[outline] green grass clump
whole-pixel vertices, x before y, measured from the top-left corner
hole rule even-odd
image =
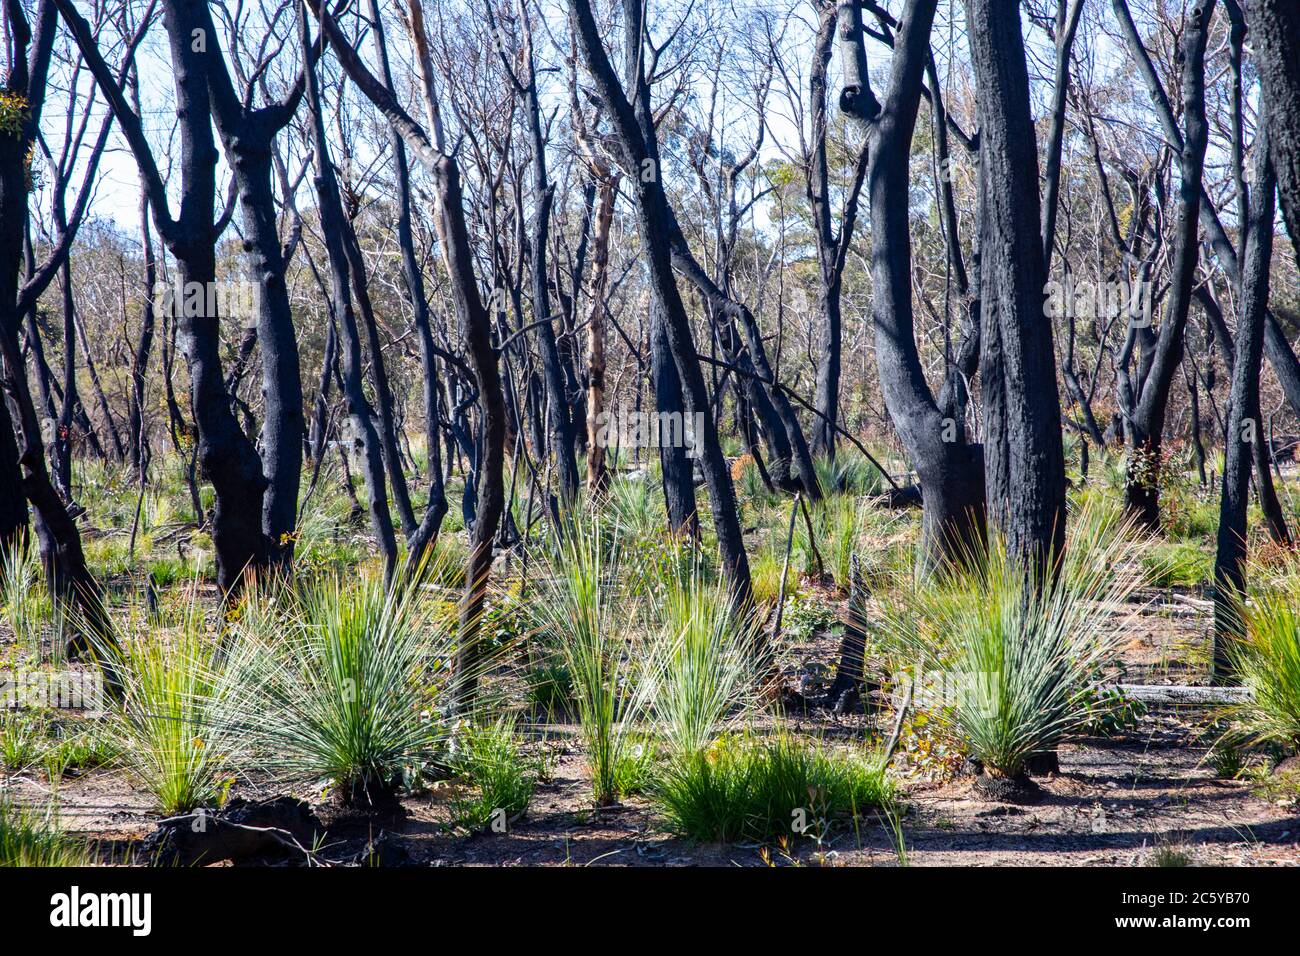
[[[177,557],[168,556],[149,561],[147,569],[155,587],[162,588],[167,588],[196,577],[196,569],[190,562]]]
[[[866,458],[859,453],[845,450],[833,460],[823,456],[813,460],[816,476],[823,495],[845,494],[851,496],[877,496],[885,491],[885,482],[879,470]]]
[[[63,723],[56,727],[48,749],[43,759],[48,770],[61,774],[81,772],[111,765],[120,755],[109,731],[95,721],[78,721],[74,723]]]
[[[549,721],[562,717],[570,712],[573,704],[573,683],[572,676],[563,662],[545,662],[533,667],[525,672],[524,676],[528,689],[527,694],[529,703],[534,712],[544,715]]]
[[[913,661],[921,660],[929,677],[940,676],[941,699],[929,702],[947,714],[959,739],[993,776],[1022,777],[1029,758],[1089,724],[1098,683],[1116,657],[1122,637],[1126,603],[1143,579],[1126,557],[1136,542],[1128,524],[1094,511],[1076,515],[1060,570],[1054,581],[1039,581],[995,541],[985,554],[970,555],[964,566],[945,569],[934,579],[917,583],[890,611],[890,625],[880,635]]]
[[[772,547],[762,547],[752,554],[750,561],[751,585],[755,601],[763,605],[774,605],[780,592],[781,578],[784,568],[784,557]]]
[[[29,539],[18,538],[5,547],[0,555],[0,599],[4,603],[5,616],[20,645],[27,647],[35,657],[39,657],[40,642],[43,626],[54,619],[54,608],[43,582],[39,557]]]
[[[532,602],[535,621],[544,638],[553,644],[572,681],[574,705],[591,770],[593,795],[598,804],[614,803],[622,791],[616,776],[632,742],[631,727],[646,708],[646,686],[635,681],[635,668],[625,631],[632,618],[630,597],[617,586],[623,540],[617,528],[611,532],[594,516],[576,519],[574,526],[564,534],[549,560],[545,582]]]
[[[1244,685],[1252,691],[1252,700],[1231,708],[1231,715],[1239,721],[1246,732],[1258,740],[1279,744],[1294,752],[1300,749],[1300,577],[1290,574],[1279,578],[1277,587],[1256,595],[1238,609],[1245,627],[1243,636],[1228,645],[1228,655],[1235,671]],[[1291,563],[1300,565],[1300,559],[1290,558]]]
[[[445,709],[455,618],[431,613],[435,605],[423,599],[418,581],[386,589],[374,575],[350,582],[333,575],[280,597],[280,605],[249,612],[234,631],[224,690],[230,723],[260,763],[282,780],[301,783],[328,781],[338,802],[351,806],[382,805],[394,799],[398,788],[432,758],[446,736]]]
[[[30,808],[18,806],[7,800],[0,800],[0,867],[67,867],[88,865],[91,859],[84,844],[68,837],[60,827],[56,818],[51,813],[38,813]]]
[[[785,735],[762,741],[724,738],[709,749],[673,756],[657,779],[651,792],[672,831],[698,842],[768,841],[785,836],[805,836],[823,840],[835,824],[892,804],[894,790],[879,756],[834,752]]]
[[[453,767],[470,783],[471,792],[459,795],[452,803],[457,824],[471,830],[491,829],[495,832],[503,832],[526,813],[540,773],[539,763],[524,756],[514,719],[503,718],[490,725],[466,728],[458,742],[461,748]]]
[[[826,513],[826,534],[824,540],[824,558],[829,572],[840,589],[846,592],[849,588],[851,566],[854,554],[858,552],[867,524],[867,504],[850,498],[835,498],[824,501],[820,506]]]
[[[2,711],[0,715],[0,766],[11,772],[20,772],[40,762],[46,746],[46,730],[44,721],[38,717],[27,713]]]
[[[125,687],[121,699],[113,701],[113,719],[107,723],[112,746],[136,781],[154,796],[158,811],[169,816],[220,803],[228,786],[231,754],[236,742],[223,720],[217,687],[221,663],[216,640],[208,634],[199,606],[193,603],[180,628],[150,631],[134,638],[116,640],[116,647],[100,649],[111,659]]]
[[[666,526],[664,507],[662,496],[647,477],[639,475],[615,476],[608,489],[608,506],[622,537],[634,541],[656,537]]]
[[[782,499],[781,493],[765,484],[757,462],[748,453],[739,457],[732,467],[732,475],[735,483],[738,500],[743,511],[747,518],[751,518],[777,505]]]
[[[740,718],[753,701],[760,671],[759,651],[762,617],[735,606],[723,581],[710,582],[695,572],[670,580],[666,599],[660,604],[661,628],[656,646],[650,657],[649,672],[641,678],[649,683],[650,713],[673,752],[695,752],[705,747],[729,720]]]

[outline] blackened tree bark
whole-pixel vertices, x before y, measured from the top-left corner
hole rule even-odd
[[[1049,274],[1055,241],[1055,230],[1061,173],[1061,157],[1066,117],[1066,107],[1070,74],[1070,57],[1083,6],[1082,0],[1059,0],[1056,24],[1056,75],[1052,105],[1051,121],[1046,153],[1042,217],[1042,237],[1044,249],[1044,271]]]
[[[635,194],[653,298],[664,314],[664,327],[680,380],[687,410],[697,415],[702,435],[695,436],[708,489],[723,569],[736,603],[747,606],[752,598],[749,567],[738,517],[734,488],[721,447],[685,308],[673,275],[673,249],[676,224],[662,184],[662,169],[653,127],[645,128],[645,115],[639,118],[616,75],[605,50],[588,0],[569,0],[571,20],[586,67],[611,118],[614,131],[634,176]],[[624,0],[625,42],[633,63],[639,63],[643,50],[642,6],[638,0]],[[636,100],[648,110],[649,88],[639,67]]]
[[[23,121],[17,128],[0,131],[0,245],[10,253],[0,258],[0,357],[3,361],[5,406],[0,423],[0,485],[0,544],[11,546],[27,535],[26,498],[34,506],[39,547],[51,594],[59,601],[75,604],[81,623],[69,637],[68,652],[72,657],[85,653],[88,635],[112,640],[102,601],[102,592],[86,565],[78,530],[51,480],[45,461],[40,419],[33,403],[17,335],[21,317],[35,308],[35,302],[64,265],[85,212],[111,120],[105,120],[87,168],[81,193],[47,260],[19,288],[18,277],[28,212],[28,156],[39,130],[58,15],[50,0],[38,5],[35,37],[18,0],[7,0],[4,10],[8,63],[5,91],[25,102]],[[123,82],[143,33],[143,29],[128,41],[118,82]],[[118,686],[111,669],[106,672],[112,686]]]
[[[301,76],[283,99],[258,108],[251,106],[252,92],[241,98],[236,91],[207,6],[197,11],[207,32],[207,73],[214,118],[238,190],[243,226],[243,246],[250,280],[257,285],[256,314],[242,318],[255,329],[261,355],[264,408],[261,437],[263,471],[267,483],[262,499],[262,527],[272,561],[286,569],[292,560],[305,426],[299,357],[285,275],[287,259],[279,234],[273,189],[273,140],[292,118],[304,90]]]
[[[1237,608],[1244,597],[1248,498],[1253,455],[1251,443],[1264,440],[1259,415],[1259,380],[1270,279],[1276,182],[1269,156],[1269,117],[1266,106],[1261,112],[1254,149],[1254,178],[1240,291],[1241,307],[1229,395],[1225,436],[1225,458],[1214,574],[1215,586],[1214,680],[1222,684],[1235,681],[1228,652],[1229,643],[1241,635],[1242,624]]]
[[[1168,98],[1149,55],[1144,46],[1125,0],[1112,0],[1112,8],[1147,91],[1161,129],[1176,157],[1181,157],[1182,149],[1181,135]],[[1265,317],[1264,351],[1294,412],[1300,415],[1300,363],[1273,315],[1268,312]],[[1223,227],[1214,203],[1203,188],[1200,209],[1201,222],[1211,249],[1230,281],[1239,286],[1242,282],[1241,269],[1237,252]]]
[[[128,459],[142,489],[145,483],[149,456],[147,430],[144,418],[144,408],[147,368],[155,331],[154,289],[157,281],[157,270],[151,231],[147,189],[142,189],[139,204],[139,216],[142,247],[143,293],[141,309],[141,325],[132,358],[131,373],[131,392],[129,401],[127,426],[128,440]],[[134,110],[139,113],[138,76],[133,74],[130,85]]]
[[[342,247],[348,260],[353,297],[364,329],[369,356],[370,377],[374,392],[381,456],[403,533],[409,537],[414,535],[418,526],[416,522],[404,471],[398,436],[399,426],[376,313],[369,290],[369,276],[353,220],[346,215],[340,224]]]
[[[1250,36],[1270,118],[1269,143],[1276,175],[1283,217],[1290,235],[1297,262],[1300,263],[1300,6],[1292,0],[1245,0]]]
[[[517,18],[522,45],[518,56],[523,75],[517,75],[507,57],[505,45],[489,1],[487,10],[506,72],[516,92],[522,99],[530,138],[534,209],[529,258],[534,323],[546,392],[547,420],[555,460],[561,503],[567,510],[576,502],[579,483],[574,436],[564,373],[557,344],[553,321],[561,316],[551,314],[547,258],[555,185],[549,179],[545,155],[546,135],[543,128],[533,47],[533,32],[526,4],[520,3]]]
[[[587,422],[588,492],[599,493],[607,489],[609,481],[605,460],[605,450],[596,440],[604,410],[606,359],[604,314],[607,307],[605,296],[608,275],[609,245],[618,178],[608,167],[598,173],[593,166],[593,171],[598,177],[596,205],[594,211],[591,245],[591,276],[587,292],[589,307],[586,321],[588,329],[586,418]]]
[[[412,227],[410,177],[405,143],[399,133],[390,124],[389,137],[398,208],[397,235],[404,277],[419,345],[422,376],[422,393],[425,415],[425,433],[429,494],[425,513],[414,535],[408,538],[408,550],[416,559],[435,542],[448,509],[443,472],[441,432],[439,425],[439,378],[436,353],[422,271],[416,256]],[[377,0],[370,0],[370,23],[381,79],[389,91],[394,89],[383,21]]]
[[[1181,173],[1173,241],[1173,267],[1164,315],[1147,375],[1132,392],[1136,401],[1126,431],[1130,440],[1125,491],[1127,509],[1145,525],[1154,529],[1159,527],[1159,472],[1163,430],[1169,397],[1184,350],[1184,338],[1198,258],[1198,228],[1203,166],[1208,137],[1205,113],[1204,69],[1206,48],[1216,0],[1197,0],[1188,12],[1182,48],[1182,87],[1184,131],[1180,169]],[[1125,367],[1116,374],[1128,374]]]
[[[315,68],[309,64],[306,81],[306,98],[311,117],[312,143],[320,224],[328,257],[332,311],[338,320],[341,334],[339,351],[343,389],[347,401],[353,441],[360,443],[372,526],[384,561],[386,581],[391,582],[396,569],[397,547],[386,489],[381,443],[364,390],[361,345],[352,296],[351,260],[345,248],[345,217],[325,130],[325,120]],[[299,26],[304,58],[311,65],[314,59],[306,8],[299,11]]]
[[[1065,544],[1065,479],[1060,410],[1050,323],[1044,313],[1045,266],[1041,229],[1036,138],[1030,110],[1028,79],[1018,5],[1014,0],[968,0],[967,23],[977,87],[981,170],[985,188],[981,270],[984,362],[980,373],[986,402],[986,482],[990,516],[999,524],[1009,550],[1033,573],[1046,577]]]
[[[878,113],[872,119],[859,97],[841,97],[841,107],[868,124],[870,158],[866,181],[872,220],[871,253],[876,357],[884,400],[895,427],[918,474],[922,490],[922,560],[929,568],[948,560],[962,560],[984,540],[984,475],[980,448],[966,444],[958,422],[945,418],[926,380],[916,344],[912,300],[908,186],[910,149],[917,115],[936,0],[909,0],[895,36],[889,84]]]
[[[433,139],[398,105],[390,90],[369,72],[319,0],[306,0],[349,78],[380,111],[420,159],[433,180],[439,201],[434,220],[440,223],[451,280],[452,297],[463,331],[469,363],[477,383],[482,413],[482,438],[477,444],[477,501],[470,533],[470,553],[467,560],[465,589],[460,610],[460,625],[453,694],[455,710],[464,712],[474,701],[482,658],[479,634],[492,560],[492,547],[505,505],[503,475],[506,412],[496,351],[491,340],[491,319],[479,293],[465,216],[459,170],[455,161],[442,148],[442,135],[425,38],[422,6],[418,0],[409,0],[412,34],[419,59]]]
[[[0,330],[6,345],[4,400],[0,405],[0,546],[8,549],[26,540],[30,526],[20,454],[30,449],[20,449],[17,437],[21,434],[27,444],[42,437],[24,435],[30,424],[22,414],[19,377],[26,378],[18,347],[20,272],[28,214],[27,155],[35,140],[44,97],[56,25],[53,9],[44,4],[38,11],[35,41],[22,4],[16,0],[6,0],[4,11],[7,71],[4,88],[6,94],[20,99],[26,109],[26,122],[15,128],[0,129],[0,246],[6,251],[0,258]],[[45,468],[42,452],[38,466]]]
[[[769,361],[758,324],[749,308],[722,290],[707,274],[693,256],[673,210],[669,206],[668,213],[672,223],[673,236],[671,260],[675,269],[694,285],[719,325],[738,329],[743,346],[736,358],[750,389],[751,408],[759,418],[761,428],[772,454],[771,471],[775,482],[788,490],[802,490],[807,498],[817,501],[821,496],[809,444],[786,393],[782,388]]]
[[[216,278],[215,242],[219,223],[215,214],[217,150],[213,133],[208,44],[216,42],[203,0],[163,0],[163,15],[174,73],[181,142],[179,162],[182,182],[179,215],[173,217],[166,188],[144,134],[139,115],[132,110],[100,54],[92,30],[70,0],[52,0],[64,18],[130,146],[148,192],[156,229],[177,263],[178,294],[172,302],[180,345],[187,355],[191,378],[191,402],[198,434],[197,461],[203,475],[211,481],[216,496],[211,528],[219,586],[225,594],[237,589],[246,570],[265,567],[272,552],[257,511],[248,507],[248,501],[261,500],[267,484],[256,449],[235,419],[222,373],[220,353],[220,316],[208,305]]]
[[[768,360],[761,332],[751,310],[713,280],[694,256],[672,206],[664,193],[663,213],[670,244],[672,266],[697,290],[720,333],[720,341],[728,350],[728,357],[743,370],[745,381],[739,384],[746,392],[750,410],[759,420],[760,429],[771,459],[767,467],[775,484],[790,491],[802,488],[806,496],[814,500],[821,496],[806,435]],[[648,167],[639,167],[620,137],[621,160],[632,181],[645,176],[647,168],[659,169],[659,157],[649,78],[662,51],[645,41],[644,11],[640,4],[627,0],[624,4],[625,89],[631,91],[629,102],[647,152]],[[670,315],[662,302],[658,316]],[[732,328],[739,333],[739,343],[731,333]]]
[[[818,352],[813,402],[818,413],[812,426],[811,453],[834,457],[839,411],[839,387],[842,359],[841,295],[845,262],[854,231],[862,177],[857,175],[845,201],[839,234],[835,232],[832,221],[827,151],[827,136],[830,118],[827,106],[828,71],[834,43],[838,36],[844,77],[843,98],[869,119],[878,114],[880,107],[870,89],[859,0],[841,0],[823,7],[809,80],[812,152],[806,179],[818,259],[820,338],[822,350]],[[865,155],[858,164],[865,168]]]
[[[685,449],[680,444],[659,440],[658,445],[668,525],[672,533],[699,539],[700,530],[693,476],[694,469]],[[651,372],[656,412],[660,421],[673,420],[664,416],[683,416],[686,410],[680,378],[667,332],[667,322],[662,304],[652,296],[650,327]]]

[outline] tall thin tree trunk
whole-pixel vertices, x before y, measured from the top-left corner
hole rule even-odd
[[[1254,179],[1240,289],[1241,307],[1228,403],[1224,467],[1215,566],[1214,680],[1220,684],[1235,681],[1228,646],[1243,631],[1238,606],[1244,598],[1249,488],[1253,454],[1249,443],[1265,440],[1259,416],[1259,375],[1263,346],[1265,315],[1269,295],[1276,179],[1268,155],[1267,107],[1261,114],[1254,150]]]

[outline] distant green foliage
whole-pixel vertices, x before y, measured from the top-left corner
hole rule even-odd
[[[1158,587],[1184,586],[1194,587],[1210,583],[1213,570],[1213,555],[1195,544],[1186,541],[1154,543],[1141,555],[1141,561],[1151,584]]]

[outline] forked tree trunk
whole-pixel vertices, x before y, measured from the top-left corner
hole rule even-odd
[[[390,126],[389,137],[398,206],[397,233],[403,272],[419,344],[422,378],[422,393],[425,415],[425,433],[427,464],[430,486],[426,511],[414,535],[407,540],[410,553],[416,559],[435,542],[448,509],[444,483],[441,432],[439,421],[439,373],[422,270],[416,257],[411,218],[410,174],[407,165],[406,146],[400,134]],[[394,88],[381,13],[376,0],[370,0],[371,26],[382,80],[390,92]]]
[[[216,278],[216,230],[215,207],[217,150],[213,134],[208,55],[194,37],[211,28],[206,3],[196,0],[164,0],[163,19],[170,45],[180,129],[181,200],[179,218],[171,216],[167,189],[152,155],[139,117],[130,107],[99,52],[89,26],[70,0],[49,0],[58,6],[133,152],[149,196],[157,230],[176,260],[180,288],[194,297],[181,296],[174,304],[179,342],[189,362],[191,403],[198,434],[197,461],[203,475],[212,482],[216,501],[211,528],[219,586],[225,594],[237,590],[246,571],[267,566],[272,553],[262,528],[259,509],[249,509],[248,502],[261,500],[267,484],[257,451],[236,421],[221,370],[220,316],[207,307]]]
[[[340,348],[343,388],[347,401],[353,441],[360,441],[372,525],[384,562],[386,582],[391,582],[396,569],[397,547],[387,494],[381,444],[364,391],[360,335],[351,293],[354,286],[350,272],[352,263],[345,248],[345,219],[325,131],[323,111],[314,67],[309,67],[306,84],[307,102],[311,116],[314,158],[316,166],[315,181],[321,225],[330,268],[332,311],[339,321],[341,335]],[[299,24],[304,58],[311,60],[312,43],[307,25],[307,15],[304,9],[300,14]]]
[[[476,465],[477,501],[470,533],[470,553],[467,559],[465,589],[460,609],[458,646],[452,695],[454,709],[460,713],[473,706],[484,655],[480,643],[481,624],[493,554],[492,547],[505,506],[503,476],[506,412],[496,351],[491,341],[491,319],[479,293],[465,216],[459,170],[456,162],[440,148],[441,134],[424,29],[422,4],[417,0],[409,2],[412,31],[425,88],[426,105],[431,118],[429,134],[419,127],[396,101],[390,90],[373,76],[349,44],[319,0],[306,0],[348,77],[381,112],[425,166],[434,183],[439,202],[433,218],[439,224],[455,307],[465,336],[465,347],[478,389],[483,424]]]
[[[634,177],[635,193],[653,300],[663,311],[663,326],[681,384],[686,411],[696,415],[702,433],[695,436],[709,495],[724,573],[736,604],[747,607],[752,599],[750,572],[738,517],[734,488],[719,440],[686,311],[673,274],[673,249],[677,227],[663,185],[658,147],[648,109],[649,88],[641,68],[644,33],[639,0],[624,0],[625,50],[629,52],[637,106],[645,105],[644,112],[635,111],[609,60],[588,0],[570,0],[571,19],[585,64],[608,111],[627,167]]]

